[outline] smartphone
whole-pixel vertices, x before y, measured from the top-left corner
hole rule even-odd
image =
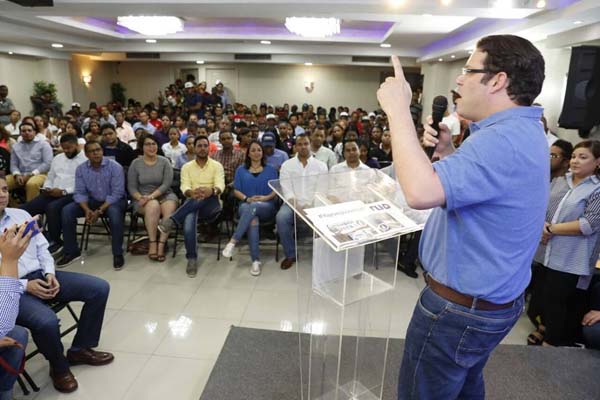
[[[32,232],[31,238],[32,237],[33,237],[39,233],[40,231],[37,224],[37,220],[33,219],[35,220],[32,220],[28,223],[23,233],[23,236],[27,235],[31,230]]]

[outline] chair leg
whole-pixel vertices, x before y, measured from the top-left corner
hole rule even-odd
[[[276,243],[276,247],[275,260],[277,263],[279,260],[279,246],[280,242],[279,235],[277,235]]]
[[[217,242],[218,240],[217,253],[217,261],[221,260],[220,259],[221,253],[221,244],[222,226],[222,222],[220,222],[218,226],[218,234]]]
[[[17,381],[24,395],[27,396],[31,393],[28,389],[27,387],[20,376],[17,379]]]
[[[174,239],[173,252],[172,257],[175,258],[176,256],[178,241],[179,226],[177,225],[176,224],[175,235]]]
[[[87,247],[85,244],[86,236],[86,232],[88,228],[88,226],[87,222],[84,222],[84,224],[82,228],[80,244],[79,249],[81,253],[84,249],[84,246]]]
[[[39,392],[40,390],[40,389],[30,375],[24,370],[22,374],[25,378],[34,392]]]

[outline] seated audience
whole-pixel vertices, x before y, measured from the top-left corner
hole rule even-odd
[[[266,131],[262,136],[261,141],[264,151],[266,158],[266,163],[274,168],[275,170],[279,171],[282,165],[289,157],[286,152],[283,151],[276,148],[277,140],[276,134],[270,131]]]
[[[361,141],[359,144],[360,160],[361,162],[371,168],[379,169],[380,165],[378,161],[372,154],[374,150],[381,151],[378,149],[371,149],[367,143]]]
[[[205,136],[197,136],[194,143],[196,159],[185,164],[181,170],[181,191],[187,199],[183,205],[177,209],[171,217],[162,221],[158,227],[161,232],[168,235],[174,224],[183,225],[184,241],[185,242],[187,263],[186,272],[189,277],[195,277],[197,273],[197,224],[198,218],[209,221],[217,217],[221,209],[219,198],[225,187],[223,166],[216,161],[209,158],[209,139]]]
[[[288,154],[288,158],[292,156],[294,152],[294,139],[292,135],[293,131],[291,125],[287,122],[283,122],[279,124],[279,139],[278,148]],[[269,119],[266,120],[269,121]]]
[[[119,140],[127,144],[132,141],[136,140],[134,131],[130,123],[125,120],[123,112],[119,111],[115,113],[116,124],[115,127]]]
[[[99,123],[101,127],[102,126],[106,124],[110,124],[116,127],[117,123],[117,121],[113,115],[110,112],[107,106],[102,106],[101,109],[101,115],[99,119]]]
[[[178,157],[186,152],[187,150],[185,145],[179,141],[180,137],[179,130],[175,127],[171,126],[168,132],[169,142],[162,145],[162,151],[167,159],[169,160],[172,166],[175,166],[177,161]]]
[[[378,160],[379,164],[383,167],[390,165],[393,161],[392,145],[391,140],[391,132],[386,128],[383,132],[381,139],[380,151],[380,157]]]
[[[194,144],[195,136],[188,136],[185,141],[186,153],[180,154],[176,161],[175,168],[180,170],[186,163],[195,159]]]
[[[115,129],[111,124],[106,124],[101,127],[102,139],[102,146],[104,157],[109,158],[114,160],[123,167],[129,167],[133,161],[137,157],[136,153],[131,146],[121,141],[118,137]]]
[[[150,123],[148,113],[145,111],[143,111],[139,113],[139,118],[140,120],[134,124],[132,128],[133,128],[134,132],[138,129],[141,128],[148,132],[153,134],[156,130],[155,126]]]
[[[311,154],[317,159],[325,163],[330,170],[337,162],[337,158],[335,154],[332,150],[328,148],[323,145],[325,141],[325,131],[323,125],[318,125],[312,132],[310,135],[311,149]]]
[[[11,136],[9,132],[1,125],[0,126],[0,148],[2,148],[10,152],[12,147],[16,142]]]
[[[22,141],[15,144],[12,148],[10,163],[11,163],[11,175],[5,177],[10,191],[16,188],[25,188],[26,201],[30,201],[39,195],[39,191],[45,180],[53,157],[52,149],[49,143],[45,140],[35,141],[36,127],[32,124],[28,122],[23,122],[20,127]]]
[[[172,125],[171,120],[168,115],[163,115],[161,119],[161,127],[157,129],[154,133],[154,137],[156,138],[158,142],[160,147],[169,142],[169,138],[168,133]],[[181,131],[180,134],[181,137]]]
[[[0,269],[0,356],[4,361],[4,365],[0,369],[0,400],[11,400],[14,384],[19,375],[19,371],[25,356],[25,350],[28,340],[28,333],[23,327],[14,325],[19,311],[19,300],[25,289],[18,279],[18,261],[30,243],[32,232],[25,234],[26,224],[21,224],[20,226],[14,225],[5,230],[0,236],[0,254],[1,258]],[[8,198],[7,193],[3,197]]]
[[[308,137],[304,134],[300,134],[296,136],[296,156],[284,162],[281,167],[280,176],[280,181],[287,201],[294,203],[299,207],[303,207],[312,204],[313,199],[309,192],[304,193],[303,197],[294,197],[294,191],[291,187],[291,183],[293,179],[324,174],[328,172],[327,165],[313,157],[310,152],[310,142]],[[277,214],[276,219],[277,230],[284,250],[285,257],[281,264],[281,269],[289,269],[296,261],[295,229],[294,222],[294,212],[287,204],[283,204]]]
[[[259,223],[274,219],[276,211],[274,199],[276,194],[269,186],[267,182],[278,178],[277,170],[266,164],[262,147],[258,141],[254,140],[250,144],[245,159],[244,164],[236,169],[233,194],[240,203],[238,211],[239,215],[239,220],[235,231],[222,253],[225,258],[230,258],[236,245],[247,233],[252,263],[250,273],[255,276],[261,274],[261,267],[259,247]]]
[[[50,376],[55,389],[66,394],[77,390],[78,384],[70,370],[70,366],[80,364],[96,366],[108,364],[114,360],[113,354],[92,350],[98,345],[109,291],[109,284],[102,279],[88,275],[63,271],[55,272],[54,261],[47,249],[48,243],[42,234],[38,234],[33,237],[18,262],[19,277],[25,290],[20,299],[18,316],[16,321],[17,325],[29,329],[32,338],[38,349],[50,363]],[[70,348],[65,356],[60,334],[58,315],[49,307],[48,302],[74,302],[84,302],[77,331]],[[22,224],[32,219],[26,211],[6,207],[8,194],[6,182],[0,178],[0,211],[4,216],[0,221],[0,229],[9,228],[16,224]]]
[[[246,154],[248,148],[251,141],[252,141],[252,137],[251,132],[249,128],[241,128],[238,132],[238,133],[237,137],[239,142],[238,144],[239,146],[239,150]]]
[[[597,174],[600,163],[600,141],[587,140],[575,145],[570,163],[571,171],[564,176],[555,178],[550,185],[550,198],[540,244],[534,258],[538,272],[531,290],[532,295],[527,312],[530,319],[537,328],[528,338],[528,343],[556,346],[570,346],[580,340],[582,317],[585,311],[585,292],[591,280],[600,251],[598,244],[600,224],[600,180]]]
[[[233,144],[233,135],[229,132],[224,131],[220,133],[219,139],[221,146],[221,150],[217,150],[211,157],[222,165],[224,169],[226,188],[229,188],[233,183],[234,175],[239,166],[244,163],[245,155],[243,152],[235,148]]]
[[[141,140],[143,151],[143,156],[134,160],[128,170],[127,184],[129,193],[133,200],[134,212],[143,215],[146,229],[148,233],[149,247],[148,256],[152,261],[165,262],[165,246],[168,238],[168,234],[161,233],[157,241],[159,218],[168,219],[177,207],[178,199],[171,189],[173,178],[173,170],[168,159],[157,155],[158,143],[154,135],[144,135]]]
[[[370,168],[360,160],[360,152],[358,144],[356,141],[349,140],[344,142],[344,161],[333,166],[330,171],[334,173],[346,172],[356,170],[367,170]]]
[[[6,129],[9,133],[13,139],[17,139],[19,137],[20,131],[19,129],[21,121],[21,114],[18,110],[14,110],[10,113],[9,117],[9,121],[5,126]]]
[[[75,188],[75,174],[76,168],[87,160],[84,154],[79,148],[77,138],[72,135],[65,134],[61,137],[60,142],[62,153],[56,155],[51,164],[49,173],[40,192],[40,195],[24,204],[20,208],[32,215],[43,214],[46,216],[47,226],[45,233],[47,238],[50,243],[49,250],[52,255],[60,251],[63,243],[61,239],[62,227],[62,222],[61,217],[62,209],[73,201],[73,195]]]
[[[123,167],[116,162],[103,156],[103,150],[98,142],[88,142],[85,146],[85,154],[88,160],[77,167],[76,171],[74,201],[63,208],[62,213],[62,221],[64,248],[62,257],[56,264],[59,268],[64,267],[79,259],[81,254],[77,242],[76,232],[77,218],[85,217],[86,223],[93,224],[101,217],[108,217],[111,235],[113,259],[113,265],[116,270],[122,269],[124,263],[123,252],[124,216],[127,205],[125,194]]]
[[[91,120],[85,130],[84,135],[84,139],[88,142],[92,141],[96,141],[100,142],[101,140],[101,127],[98,121],[94,120]]]

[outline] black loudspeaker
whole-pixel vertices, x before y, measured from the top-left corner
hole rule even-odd
[[[24,7],[53,7],[53,0],[7,0],[14,3],[15,3]]]
[[[559,126],[563,128],[572,129],[578,129],[583,132],[588,131],[594,126],[600,124],[600,47],[589,46],[573,47],[571,57],[566,91],[562,110],[559,120]]]

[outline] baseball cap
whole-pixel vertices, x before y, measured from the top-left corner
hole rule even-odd
[[[373,112],[370,112],[368,115],[369,118],[375,118],[376,116],[377,115]]]
[[[365,116],[367,115],[363,116],[362,116],[361,120],[365,121],[366,119],[366,121],[370,120],[369,116]]]
[[[277,119],[277,117],[273,114],[267,114],[266,117],[266,119]]]
[[[344,111],[345,112],[342,112],[338,115],[341,117],[348,117],[349,115],[348,113]]]
[[[275,146],[276,142],[276,138],[274,133],[270,132],[266,132],[262,135],[261,142],[263,146]]]
[[[193,88],[194,86],[195,85],[191,82],[186,82],[184,85],[184,87],[185,89],[189,88]]]
[[[71,104],[72,109],[74,107],[79,107],[80,109],[80,103],[76,102],[75,102]]]

